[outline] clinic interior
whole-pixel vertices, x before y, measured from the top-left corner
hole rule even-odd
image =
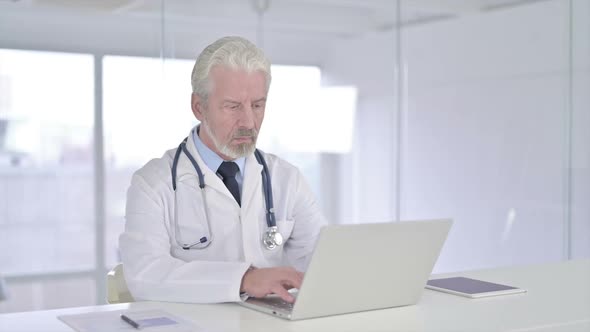
[[[209,0],[108,0],[104,1],[0,0],[0,276],[4,281],[0,312],[25,311],[105,303],[105,275],[119,260],[117,240],[124,226],[125,196],[132,172],[180,142],[197,122],[190,111],[190,74],[195,57],[202,48],[223,35],[242,35],[262,47],[273,63],[273,81],[258,147],[287,159],[304,173],[330,223],[357,223],[442,218],[453,218],[454,224],[434,271],[440,272],[535,263],[590,257],[590,37],[590,0]]]

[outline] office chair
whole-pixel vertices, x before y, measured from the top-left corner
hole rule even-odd
[[[110,304],[121,303],[134,302],[134,300],[128,289],[124,276],[123,268],[122,264],[117,264],[112,270],[108,272],[107,277],[107,302]]]

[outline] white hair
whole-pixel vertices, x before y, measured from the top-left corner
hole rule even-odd
[[[211,83],[209,79],[209,74],[212,68],[217,65],[221,65],[236,70],[244,70],[249,73],[257,71],[262,71],[266,77],[266,84],[267,92],[270,85],[271,77],[270,61],[266,57],[261,49],[245,38],[234,36],[228,36],[217,40],[208,46],[201,52],[196,61],[191,76],[192,91],[206,101],[211,90]]]

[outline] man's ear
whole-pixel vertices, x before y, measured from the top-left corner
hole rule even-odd
[[[204,102],[202,98],[195,93],[192,93],[191,98],[191,105],[192,111],[196,118],[201,122],[203,121],[204,117],[204,112],[203,114],[204,108]]]

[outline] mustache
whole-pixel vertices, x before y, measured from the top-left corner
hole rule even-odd
[[[236,138],[253,137],[257,137],[258,131],[255,129],[254,128],[250,129],[243,128],[239,128],[232,136],[232,138]]]

